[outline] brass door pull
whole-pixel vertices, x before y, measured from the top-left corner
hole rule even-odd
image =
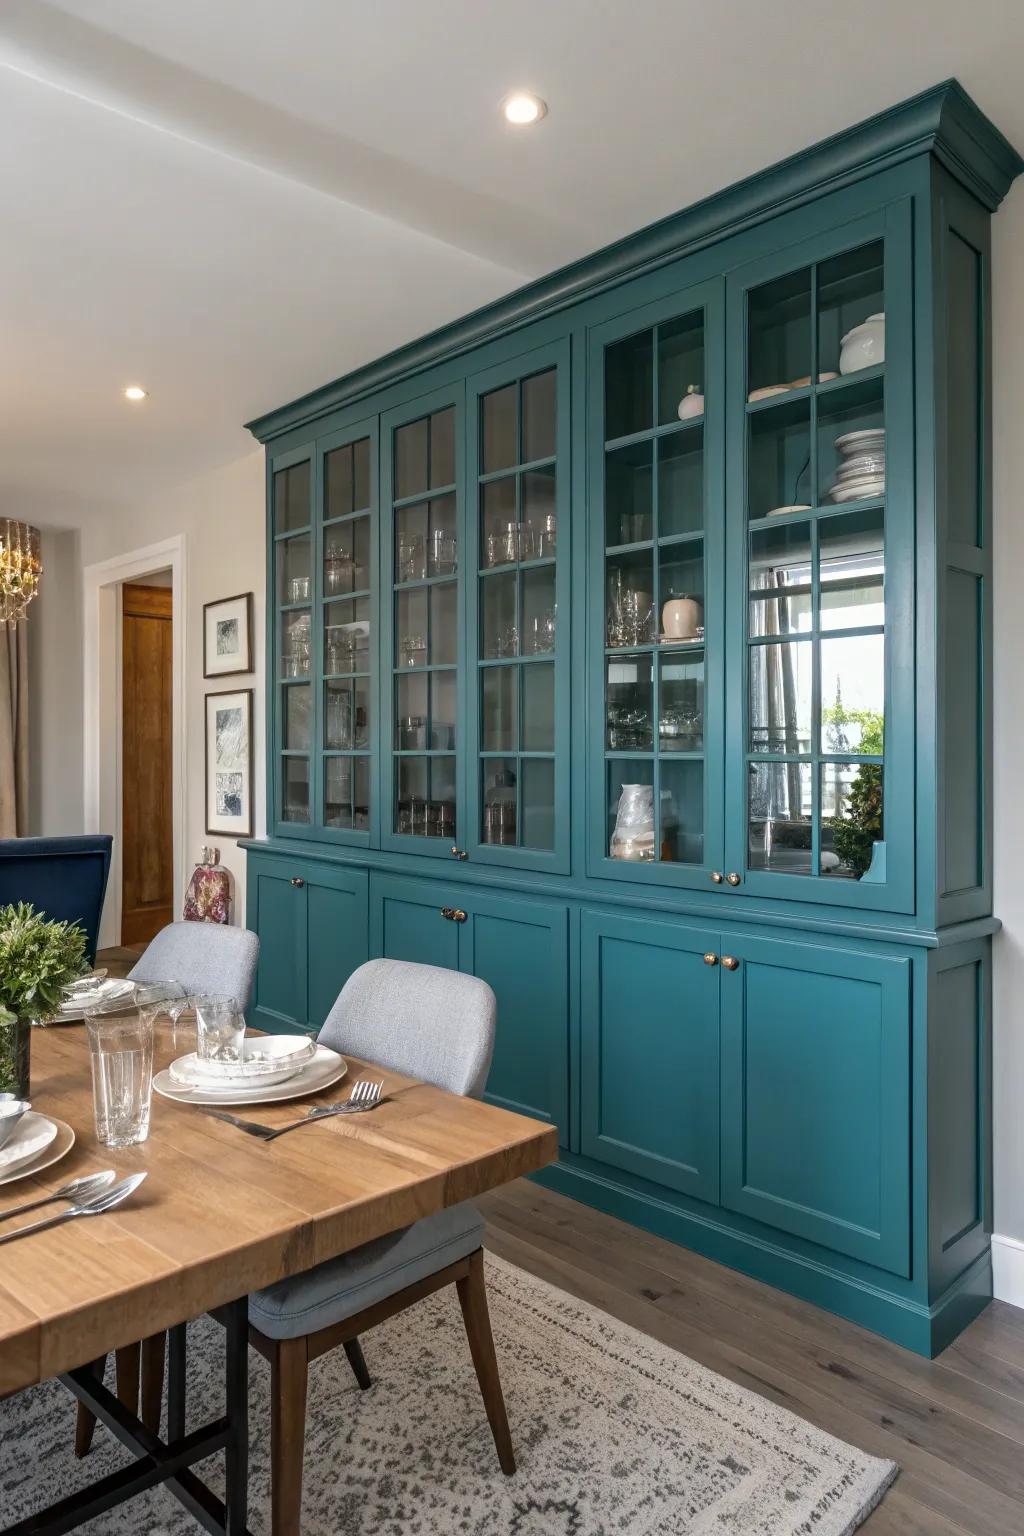
[[[304,886],[305,882],[304,878],[296,876],[290,878],[290,884],[294,887],[300,888]]]
[[[452,846],[450,852],[451,852],[451,856],[461,861],[465,861],[468,855],[466,851],[458,848],[457,846]]]
[[[723,884],[724,875],[719,871],[712,871],[710,875],[711,881],[717,885]]]
[[[450,907],[446,906],[440,909],[442,917],[448,920],[452,920],[454,916],[454,909]]]
[[[703,956],[704,963],[709,966],[714,966],[718,964],[718,956],[713,952],[705,952]]]
[[[731,872],[727,874],[726,879],[729,885],[733,887],[739,886],[741,882],[741,875],[736,872]]]
[[[724,968],[730,971],[738,970],[740,962],[738,958],[724,954],[721,959],[721,963]]]
[[[460,908],[446,907],[440,908],[442,917],[455,922],[462,923],[467,920],[467,915],[466,911]]]

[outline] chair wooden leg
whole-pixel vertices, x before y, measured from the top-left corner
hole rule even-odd
[[[364,1390],[369,1389],[372,1384],[359,1339],[356,1338],[344,1341],[344,1349],[350,1365],[360,1388]]]
[[[510,1476],[517,1470],[502,1391],[488,1312],[482,1248],[469,1257],[469,1274],[456,1283],[471,1353],[502,1472]]]
[[[91,1447],[96,1426],[96,1417],[80,1402],[77,1409],[74,1452],[77,1458],[82,1458],[87,1455]],[[93,1362],[91,1368],[93,1375],[102,1380],[106,1364],[106,1355]]]
[[[141,1348],[141,1402],[140,1417],[143,1424],[155,1434],[159,1434],[163,1397],[166,1348],[166,1335],[162,1332],[143,1341]]]
[[[271,1354],[271,1474],[272,1536],[300,1536],[308,1363],[306,1338],[274,1341]]]
[[[115,1353],[116,1394],[120,1402],[133,1413],[138,1413],[140,1376],[140,1347],[138,1343],[120,1348]],[[86,1455],[91,1447],[96,1424],[95,1416],[84,1405],[79,1404],[76,1424],[75,1453],[80,1458]],[[96,1363],[97,1374],[101,1376],[105,1365],[105,1359]]]

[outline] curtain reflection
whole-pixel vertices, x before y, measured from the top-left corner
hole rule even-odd
[[[750,650],[750,670],[751,750],[756,753],[797,754],[807,746],[801,743],[799,720],[799,693],[796,672],[796,645],[783,643],[752,646]],[[751,808],[752,820],[793,819],[802,815],[800,765],[793,763],[763,764]],[[768,638],[794,635],[798,630],[793,601],[787,594],[788,585],[796,584],[798,574],[791,569],[766,567],[752,574],[753,591],[766,593],[761,609],[760,633]]]

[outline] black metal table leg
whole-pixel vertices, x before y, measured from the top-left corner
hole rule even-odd
[[[248,1380],[247,1299],[243,1298],[223,1309],[227,1330],[226,1415],[185,1435],[185,1324],[170,1330],[168,1388],[168,1437],[165,1443],[96,1378],[91,1366],[80,1367],[61,1377],[61,1381],[136,1458],[134,1462],[0,1531],[0,1536],[65,1536],[88,1520],[112,1510],[146,1490],[162,1483],[210,1536],[247,1536]],[[225,1454],[226,1498],[222,1503],[191,1469],[193,1465],[222,1450]]]
[[[186,1410],[186,1375],[187,1323],[182,1323],[171,1328],[168,1333],[168,1366],[167,1387],[168,1401],[167,1432],[169,1442],[179,1439],[185,1434]]]
[[[230,1429],[225,1451],[225,1529],[229,1536],[244,1532],[247,1518],[248,1460],[248,1298],[242,1298],[226,1308],[226,1372],[225,1393],[226,1413]]]

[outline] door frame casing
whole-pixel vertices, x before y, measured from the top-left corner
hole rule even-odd
[[[100,929],[100,948],[120,944],[122,899],[121,728],[121,584],[167,568],[171,573],[172,609],[172,771],[173,909],[178,910],[183,902],[186,864],[186,808],[185,804],[187,733],[185,702],[186,649],[185,626],[187,571],[185,534],[178,535],[83,568],[83,787],[84,831],[93,832],[112,831],[114,837],[110,875]]]

